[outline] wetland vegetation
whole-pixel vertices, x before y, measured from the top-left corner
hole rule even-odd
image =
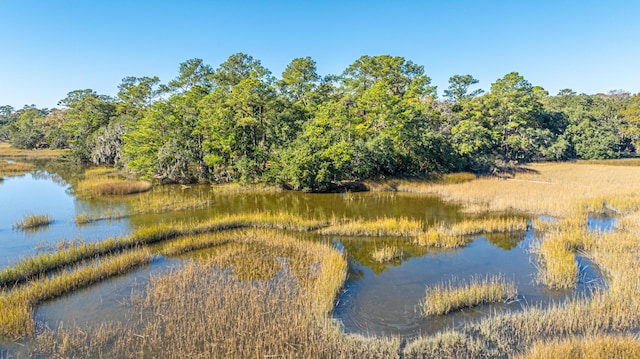
[[[46,214],[32,214],[24,217],[16,223],[14,227],[21,230],[34,230],[51,224],[54,220],[50,215]]]
[[[588,95],[562,89],[555,97],[512,72],[497,80],[486,94],[471,88],[478,83],[471,75],[454,75],[442,101],[421,66],[397,56],[361,56],[339,76],[320,77],[311,58],[294,59],[278,80],[255,58],[239,52],[215,69],[196,58],[182,63],[177,78],[163,85],[157,77],[125,77],[114,99],[89,89],[72,91],[60,103],[61,109],[1,107],[0,122],[0,142],[0,194],[17,208],[2,207],[0,218],[0,356],[69,357],[389,357],[404,358],[635,355],[640,317],[638,258],[640,225],[640,161],[634,157],[639,143],[640,96],[622,93]],[[67,309],[70,320],[49,320],[41,309],[98,291],[112,279],[131,277],[142,282],[116,301],[113,293],[100,293],[118,304],[84,323],[73,323],[80,308]],[[615,224],[604,231],[591,226],[594,216],[615,216]],[[16,231],[11,227],[26,228],[33,222],[50,224],[38,231]],[[175,265],[164,272],[153,270],[155,264],[171,259]],[[25,218],[23,213],[52,213],[45,218]],[[137,278],[147,267],[152,274]]]
[[[202,355],[210,357],[279,356],[332,357],[506,357],[510,356],[541,357],[551,353],[634,353],[636,338],[630,335],[640,324],[636,262],[637,234],[640,229],[640,199],[615,192],[626,179],[626,191],[640,190],[634,180],[640,167],[574,164],[538,164],[528,167],[534,171],[518,175],[511,181],[491,177],[445,184],[412,182],[414,195],[395,192],[302,195],[285,206],[261,207],[262,198],[286,198],[287,192],[236,192],[208,187],[176,188],[176,194],[190,195],[207,204],[173,210],[141,212],[136,204],[143,200],[151,208],[156,197],[159,207],[167,207],[168,187],[126,196],[113,195],[102,198],[109,210],[124,201],[122,221],[141,223],[124,236],[81,242],[63,242],[56,248],[24,257],[1,270],[2,334],[7,353],[27,353],[10,344],[14,341],[27,345],[29,355],[75,357],[126,357],[135,352],[151,355]],[[422,297],[414,302],[417,317],[429,313],[426,322],[453,315],[464,315],[484,306],[495,312],[460,320],[459,325],[447,325],[428,334],[404,336],[369,335],[345,330],[340,320],[331,315],[336,302],[344,301],[358,279],[357,268],[368,264],[380,274],[407,266],[416,258],[443,250],[445,246],[426,245],[418,241],[429,236],[458,238],[462,250],[450,245],[452,253],[474,247],[478,236],[494,233],[516,238],[526,231],[530,237],[527,248],[517,249],[537,263],[536,274],[525,283],[511,280],[509,270],[494,274],[461,274],[455,282],[444,276],[423,286]],[[148,284],[133,289],[122,305],[129,314],[126,321],[97,320],[92,323],[41,323],[34,313],[43,302],[129,272],[153,260],[154,256],[169,256],[186,261],[167,272],[152,275]],[[577,295],[561,296],[555,299],[524,304],[519,288],[530,285],[545,288],[575,288],[583,284],[580,258],[588,258],[603,273],[607,285],[594,287]],[[457,203],[461,211],[474,212],[495,183],[506,191],[482,206],[493,211],[434,218],[423,210],[397,215],[383,215],[399,203],[428,204],[433,192]],[[588,227],[588,218],[595,213],[610,213],[613,208],[618,217],[613,228],[603,231]],[[329,199],[334,212],[311,209],[291,213],[292,204],[312,198]],[[208,212],[208,207],[227,208],[230,198],[245,198],[245,206],[236,206],[240,213]],[[524,213],[536,214],[540,205],[555,209],[556,219],[527,219]],[[531,207],[525,212],[520,198],[509,196],[514,185],[530,196]],[[576,170],[594,181],[567,194],[575,184]],[[426,310],[427,305],[443,304],[451,314]],[[569,200],[554,204],[545,196],[561,193]],[[555,268],[554,262],[565,263],[568,270]],[[455,199],[466,190],[466,202]],[[145,225],[147,217],[162,221]],[[544,194],[535,189],[545,185]]]

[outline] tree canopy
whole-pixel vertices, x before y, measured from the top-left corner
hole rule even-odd
[[[60,109],[39,109],[31,105],[17,110],[9,106],[0,106],[0,140],[22,148],[69,148],[77,161],[115,165],[144,177],[167,182],[269,182],[296,189],[326,190],[337,182],[392,177],[422,177],[459,170],[487,172],[530,161],[615,158],[625,154],[634,155],[640,143],[640,94],[633,95],[619,91],[606,94],[577,94],[568,88],[551,97],[543,88],[529,83],[520,73],[512,72],[495,81],[486,93],[478,87],[479,81],[469,74],[452,76],[441,101],[423,67],[397,55],[363,56],[357,59],[339,75],[320,76],[313,58],[294,58],[278,79],[256,59],[238,52],[214,69],[201,59],[190,59],[180,64],[175,78],[163,84],[157,76],[129,76],[121,80],[116,97],[101,95],[90,89],[73,90],[59,102]]]

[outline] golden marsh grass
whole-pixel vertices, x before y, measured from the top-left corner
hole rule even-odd
[[[77,192],[82,196],[100,196],[121,195],[132,194],[149,191],[152,187],[151,183],[144,181],[139,181],[115,178],[93,178],[91,179],[86,179],[79,182],[76,188]]]
[[[475,180],[477,177],[475,174],[467,172],[459,172],[457,173],[452,173],[444,174],[438,182],[444,184],[456,184],[468,182]]]
[[[538,280],[542,283],[553,288],[573,288],[577,283],[579,270],[574,253],[566,244],[564,235],[562,233],[545,236],[544,240],[537,242],[532,246],[532,252],[538,255],[540,266],[538,273]]]
[[[549,358],[580,359],[625,358],[640,358],[640,341],[637,337],[629,335],[621,335],[617,336],[609,335],[595,335],[597,336],[573,337],[567,339],[544,341],[537,343],[524,355],[518,356],[517,359],[545,359]]]
[[[423,315],[427,316],[448,314],[447,313],[464,308],[469,308],[482,304],[511,301],[517,298],[517,290],[514,281],[507,281],[503,275],[488,275],[484,277],[475,276],[468,281],[462,280],[451,280],[445,283],[441,283],[427,287],[425,299],[422,306]]]
[[[434,225],[425,231],[423,222],[403,217],[398,218],[384,217],[373,220],[356,220],[352,221],[344,220],[340,221],[333,219],[334,224],[319,231],[320,234],[327,235],[360,236],[390,236],[411,237],[414,244],[438,248],[455,248],[466,245],[471,240],[470,236],[479,234],[502,233],[524,231],[528,228],[527,220],[523,218],[513,217],[491,218],[468,220],[449,225],[442,223]]]
[[[468,212],[507,212],[512,211],[540,215],[547,215],[559,217],[569,216],[580,210],[586,200],[596,197],[611,203],[610,207],[623,208],[625,212],[640,207],[640,173],[640,167],[630,166],[612,166],[600,164],[579,164],[566,162],[564,163],[537,163],[527,166],[525,171],[518,173],[511,179],[501,179],[494,177],[482,177],[472,181],[456,184],[442,184],[426,182],[399,180],[393,180],[387,185],[379,183],[378,188],[407,192],[436,194],[447,200],[463,204]]]
[[[373,220],[362,220],[346,221],[345,223],[335,224],[329,227],[320,230],[320,233],[326,235],[364,236],[403,236],[407,237],[416,236],[423,232],[424,223],[420,221],[414,220],[404,217],[397,218],[391,217],[384,217]]]
[[[261,184],[249,184],[229,183],[226,184],[217,184],[211,186],[213,192],[219,194],[225,194],[248,193],[268,193],[281,192],[284,190],[278,187]]]
[[[624,158],[620,159],[596,160],[582,160],[576,161],[577,164],[588,165],[595,165],[618,166],[629,166],[633,167],[640,166],[640,158]]]
[[[41,227],[47,226],[55,221],[54,220],[53,217],[47,214],[32,214],[26,216],[16,223],[14,227],[21,230],[32,230],[37,229]]]
[[[640,274],[633,249],[638,247],[637,232],[617,231],[601,235],[591,250],[594,262],[608,269],[606,273],[609,283],[609,289],[596,291],[588,298],[576,298],[544,308],[526,306],[522,312],[497,314],[485,319],[467,324],[461,328],[430,336],[423,336],[409,341],[402,347],[397,339],[363,339],[342,334],[322,317],[312,325],[306,320],[296,322],[305,324],[286,327],[296,329],[281,336],[278,331],[264,331],[252,325],[259,321],[248,314],[235,324],[245,334],[224,336],[229,339],[222,342],[206,339],[213,322],[223,327],[227,321],[207,320],[202,335],[189,329],[202,326],[187,326],[182,320],[198,323],[206,313],[193,316],[184,313],[212,296],[194,295],[193,304],[185,304],[184,300],[175,300],[175,310],[156,310],[158,314],[148,322],[143,333],[122,327],[103,326],[91,331],[86,329],[47,331],[36,337],[40,351],[53,355],[83,357],[96,355],[131,357],[132,349],[150,356],[165,351],[176,355],[208,355],[212,357],[265,355],[263,352],[250,351],[244,341],[250,336],[254,342],[265,343],[265,335],[277,336],[278,340],[270,343],[270,352],[284,356],[323,357],[392,357],[415,358],[506,357],[521,354],[544,338],[561,338],[568,335],[591,335],[629,330],[640,325],[640,300],[636,297],[640,286]],[[228,314],[215,312],[216,317],[227,318],[233,313],[246,312],[232,300],[249,292],[248,282],[237,282],[245,284],[237,289],[243,293],[226,299]],[[296,315],[310,311],[297,310],[278,296],[280,305],[292,309],[286,315]],[[291,341],[284,338],[314,338],[313,354],[306,351],[309,347],[307,341]],[[270,242],[283,243],[282,235],[270,231]],[[282,313],[270,311],[257,303],[250,309],[265,313]],[[166,348],[167,338],[180,343],[180,348]],[[314,300],[307,297],[295,296],[306,306]],[[317,273],[307,279],[316,278],[323,271],[315,269],[303,273]],[[339,288],[343,278],[324,288]],[[168,280],[165,288],[169,288],[182,281]],[[226,233],[213,233],[219,239],[210,241],[218,243]],[[176,296],[167,294],[162,304],[168,303]],[[327,301],[324,307],[328,312],[332,307],[332,301]],[[191,285],[184,289],[193,292],[199,285]],[[309,255],[317,254],[316,247],[311,247]],[[281,317],[281,321],[290,323],[290,317]],[[233,262],[220,264],[233,268]],[[209,352],[202,348],[212,348],[211,343],[217,343]],[[175,295],[184,299],[180,289]],[[206,338],[195,343],[193,338]],[[263,295],[262,303],[270,301]],[[222,288],[215,293],[224,293]],[[268,293],[262,288],[260,293]]]
[[[69,153],[69,150],[53,150],[49,149],[27,150],[15,148],[6,143],[0,143],[0,158],[23,159],[53,159]]]
[[[258,228],[277,229],[302,232],[313,230],[325,225],[325,222],[291,216],[283,212],[269,213],[255,212],[235,215],[227,215],[196,223],[164,223],[151,227],[143,227],[135,231],[129,237],[110,238],[96,242],[89,242],[73,243],[54,252],[28,257],[5,269],[0,272],[0,287],[22,282],[36,276],[49,272],[94,256],[107,254],[141,245],[146,245],[168,240],[183,236],[184,237],[162,250],[165,255],[174,255],[197,249],[205,248],[226,240],[202,236],[205,233],[238,228]],[[210,238],[208,242],[202,238]]]
[[[53,252],[36,255],[24,258],[15,264],[0,271],[0,287],[5,287],[20,283],[43,274],[50,272],[95,256],[107,254],[124,249],[129,248],[142,243],[138,238],[133,237],[110,238],[96,242],[88,242],[72,243],[65,245]]]
[[[76,192],[81,196],[95,196],[100,197],[100,196],[123,195],[139,193],[149,191],[152,187],[152,183],[145,181],[141,181],[128,179],[121,172],[109,167],[99,167],[86,170],[84,174],[84,179],[80,180],[75,187]]]
[[[442,223],[437,224],[431,227],[426,231],[415,238],[414,243],[424,246],[439,248],[456,248],[468,244],[471,239],[469,236],[481,234],[520,232],[525,231],[528,227],[527,219],[516,217],[502,217],[500,218],[491,218],[468,220],[463,221],[450,225]]]
[[[109,221],[121,219],[127,217],[127,214],[119,210],[115,210],[110,208],[105,211],[101,213],[91,213],[83,212],[76,215],[74,219],[77,225],[85,225],[89,223],[100,221]]]
[[[0,160],[0,177],[7,176],[12,176],[21,175],[34,169],[35,167],[32,163],[16,162],[11,162]]]
[[[155,277],[136,303],[135,312],[144,315],[139,327],[116,324],[87,329],[45,331],[34,338],[38,355],[74,357],[126,357],[139,356],[235,358],[266,357],[342,358],[374,356],[395,358],[399,340],[375,340],[375,347],[369,346],[373,341],[357,337],[345,337],[327,316],[346,275],[346,258],[327,244],[305,241],[273,231],[251,230],[228,233],[233,243],[238,245],[186,265],[167,274]],[[262,275],[230,275],[248,269],[252,272],[262,268],[267,280],[255,280]],[[245,264],[240,257],[252,252]]]
[[[214,201],[212,193],[208,195],[205,194],[197,196],[179,196],[172,192],[159,189],[145,193],[135,198],[131,202],[131,207],[130,214],[155,213],[160,213],[173,211],[192,210],[204,208],[208,207]]]
[[[513,210],[534,214],[546,214],[568,220],[535,226],[559,253],[584,252],[606,276],[608,287],[544,307],[525,306],[522,311],[498,313],[442,333],[401,341],[397,339],[367,339],[346,335],[334,326],[326,314],[332,309],[336,291],[344,282],[345,267],[308,261],[320,252],[318,248],[304,243],[309,250],[296,255],[305,263],[316,263],[308,267],[281,262],[278,274],[267,281],[240,281],[232,275],[236,263],[222,259],[194,263],[182,273],[180,268],[169,276],[157,277],[145,292],[136,312],[147,316],[138,331],[121,325],[107,325],[92,329],[45,331],[34,336],[39,355],[46,357],[159,357],[264,357],[268,356],[293,357],[488,358],[522,356],[545,339],[592,341],[597,352],[606,355],[619,352],[615,340],[598,342],[598,338],[633,332],[640,326],[640,282],[638,212],[639,197],[636,168],[587,164],[534,164],[530,173],[518,173],[513,181],[484,178],[459,184],[428,184],[418,190],[430,193],[441,191],[450,200],[462,202],[469,198],[468,210],[503,212]],[[218,233],[198,235],[197,231],[212,228],[215,224],[183,224],[177,230],[169,225],[155,233],[149,229],[148,238],[176,237],[183,233],[189,234],[192,239],[175,238],[176,251],[197,249],[219,244],[230,238]],[[599,209],[616,210],[621,216],[615,232],[584,235],[587,211]],[[273,262],[260,256],[272,256],[272,252],[262,249],[248,256],[250,262],[269,271]],[[250,240],[233,239],[233,243],[245,244],[234,256],[253,250]],[[289,236],[271,232],[269,242],[280,243]],[[411,183],[405,190],[416,190],[417,184]],[[254,233],[255,241],[267,241]],[[334,250],[338,262],[345,259]],[[451,230],[451,226],[442,226],[442,232]]]
[[[148,250],[135,250],[130,252],[98,260],[86,266],[80,266],[70,271],[66,271],[54,276],[31,281],[23,285],[9,290],[3,288],[0,292],[0,337],[17,338],[32,334],[34,330],[33,313],[33,308],[43,301],[54,298],[115,275],[124,273],[131,269],[151,260],[151,256]]]

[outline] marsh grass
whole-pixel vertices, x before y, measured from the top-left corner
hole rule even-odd
[[[52,299],[112,276],[124,273],[131,269],[151,260],[151,255],[148,250],[140,249],[106,258],[101,258],[85,266],[81,265],[71,270],[63,272],[57,275],[34,280],[11,290],[1,289],[0,294],[0,337],[16,339],[34,333],[33,310],[35,306],[47,300]]]
[[[640,231],[640,211],[636,211],[617,219],[615,224],[615,228],[622,231]]]
[[[242,214],[221,216],[202,222],[196,222],[162,223],[152,227],[142,227],[126,237],[110,238],[96,242],[86,242],[72,243],[55,251],[25,258],[12,266],[0,271],[0,287],[7,286],[22,282],[36,276],[56,270],[94,256],[107,254],[138,246],[152,244],[181,237],[185,237],[162,250],[165,255],[175,255],[188,251],[214,245],[216,241],[226,241],[213,236],[210,243],[202,240],[202,234],[240,228],[257,228],[276,229],[303,232],[318,229],[327,222],[291,216],[283,212],[270,213],[260,212]]]
[[[634,166],[611,166],[603,164],[580,164],[565,162],[563,163],[536,163],[523,168],[513,179],[507,180],[494,177],[481,177],[473,181],[455,184],[442,184],[424,181],[392,180],[371,186],[372,189],[429,194],[436,194],[449,201],[462,204],[467,212],[517,212],[535,215],[548,215],[558,217],[566,217],[580,211],[585,201],[591,198],[606,199],[609,206],[623,213],[639,208],[640,202],[640,167]]]
[[[575,359],[627,358],[640,358],[640,342],[636,336],[628,335],[592,335],[581,337],[572,337],[567,339],[542,341],[533,345],[533,346],[526,354],[515,357],[518,359],[543,359],[552,358]]]
[[[443,333],[409,340],[403,345],[396,339],[364,339],[345,335],[327,321],[327,316],[314,314],[314,326],[307,319],[293,322],[306,325],[292,325],[289,317],[278,317],[291,331],[279,331],[263,330],[251,325],[262,319],[246,313],[280,313],[261,305],[273,297],[265,289],[255,292],[248,292],[250,286],[264,281],[239,281],[231,275],[235,283],[240,283],[237,295],[224,295],[226,307],[223,312],[209,312],[212,316],[196,308],[205,301],[212,300],[210,295],[193,295],[193,302],[185,302],[182,289],[176,288],[177,296],[169,295],[171,286],[185,283],[185,290],[192,293],[200,287],[195,282],[167,280],[167,296],[158,297],[167,300],[156,302],[156,313],[142,323],[143,332],[126,327],[103,326],[93,329],[46,331],[36,336],[37,350],[50,356],[83,357],[102,356],[132,357],[132,347],[137,354],[144,353],[148,356],[163,354],[221,357],[261,356],[267,354],[249,343],[270,343],[268,352],[287,357],[393,357],[416,358],[507,357],[524,353],[543,338],[563,338],[569,336],[599,335],[630,330],[640,325],[640,302],[637,293],[640,288],[640,270],[637,265],[638,231],[618,230],[613,232],[600,234],[588,253],[605,273],[608,280],[607,290],[596,290],[587,297],[577,297],[545,307],[526,307],[520,312],[495,314],[489,317]],[[332,309],[332,298],[344,279],[340,274],[323,273],[324,266],[301,266],[283,261],[288,268],[299,268],[290,272],[307,279],[295,284],[296,290],[319,290],[313,279],[332,277],[334,281],[325,285],[323,292],[331,295],[314,294],[313,298],[296,295],[291,297],[278,296],[279,305],[290,309],[285,315],[313,312],[298,310],[282,298],[293,298],[305,307],[325,308],[313,313],[326,313]],[[250,311],[246,306],[238,306],[234,298],[244,297],[246,293],[252,293],[253,298],[263,298],[259,303],[252,303]],[[214,242],[219,243],[225,234],[235,242],[241,242],[240,237],[251,243],[245,234],[211,233],[200,237],[219,236]],[[301,240],[308,249],[303,255],[290,255],[308,263],[309,256],[327,256]],[[273,232],[262,232],[269,233],[269,243],[286,243],[288,236]],[[213,318],[236,318],[237,313],[245,313],[242,320],[233,319],[234,328],[224,328],[228,321]],[[230,334],[214,340],[208,335],[216,329]],[[233,263],[219,263],[226,270],[233,270]],[[151,313],[150,306],[136,310],[140,313]],[[313,338],[313,350],[309,346],[308,341],[294,338]],[[251,240],[259,240],[260,235],[252,230],[247,232],[257,237]],[[213,285],[214,293],[226,293]],[[169,346],[173,342],[181,343],[175,348]],[[266,334],[277,338],[263,338]]]
[[[556,221],[546,221],[536,220],[534,223],[535,229],[544,233],[538,240],[534,241],[530,249],[532,253],[536,255],[538,260],[538,281],[552,288],[574,288],[578,281],[579,270],[576,258],[576,254],[590,255],[601,234],[588,229],[588,215],[584,213],[576,213],[575,215]]]
[[[588,298],[574,298],[564,302],[553,304],[544,309],[536,306],[528,306],[521,312],[509,312],[498,314],[476,322],[471,322],[456,330],[419,338],[408,343],[404,351],[404,358],[477,358],[512,357],[519,354],[523,354],[531,347],[545,338],[563,338],[574,335],[604,335],[630,330],[638,325],[640,317],[637,311],[639,302],[631,297],[622,297],[602,291],[596,291]]]
[[[283,189],[275,186],[271,186],[262,184],[250,184],[230,183],[225,184],[217,184],[211,186],[213,192],[219,194],[227,194],[250,193],[271,193],[282,192]]]
[[[576,260],[574,252],[569,248],[566,245],[562,234],[548,235],[541,241],[536,242],[531,249],[539,258],[538,281],[552,288],[573,288],[577,284],[579,271],[578,264]]]
[[[91,329],[63,330],[47,330],[35,337],[34,354],[43,356],[86,357],[127,357],[138,356],[235,358],[294,357],[310,358],[397,357],[398,339],[367,340],[356,336],[344,336],[327,315],[346,276],[347,263],[343,255],[327,244],[305,241],[273,231],[261,230],[248,230],[229,233],[234,246],[224,247],[217,254],[202,258],[164,275],[153,277],[149,285],[136,302],[132,318],[140,318],[141,322],[130,326],[123,324],[106,325]]]
[[[456,184],[468,182],[475,180],[477,177],[475,174],[467,172],[460,172],[456,173],[450,173],[442,175],[442,178],[437,182],[444,184]]]
[[[556,217],[570,217],[586,209],[603,208],[602,201],[622,215],[616,231],[596,234],[593,241],[562,232],[573,232],[587,217],[579,218],[574,223],[552,224],[542,230],[544,236],[557,236],[554,246],[571,253],[584,251],[606,276],[607,286],[583,296],[573,297],[561,303],[552,303],[545,307],[525,306],[522,311],[498,313],[442,333],[401,341],[397,339],[364,339],[346,335],[334,326],[326,315],[332,309],[336,291],[343,283],[346,270],[317,263],[307,266],[281,261],[281,270],[273,279],[240,281],[232,275],[235,263],[222,261],[217,265],[196,262],[190,275],[157,278],[165,282],[164,286],[151,284],[143,297],[158,299],[153,302],[142,301],[136,312],[147,320],[138,324],[142,331],[116,325],[88,329],[45,331],[36,335],[36,354],[46,357],[124,357],[157,356],[180,357],[265,357],[273,355],[284,357],[396,357],[409,358],[510,357],[525,353],[542,340],[552,338],[560,340],[576,337],[592,338],[630,332],[640,327],[640,268],[637,254],[640,250],[637,214],[627,215],[637,206],[638,174],[636,167],[565,164],[535,164],[528,173],[518,173],[513,181],[482,178],[470,182],[449,185],[429,184],[423,188],[426,193],[442,193],[449,200],[463,202],[469,200],[467,209],[495,211],[516,210],[532,214],[544,214]],[[178,230],[168,225],[163,230],[178,242],[180,233],[186,233],[218,244],[223,238],[207,239],[220,233],[199,236],[188,231],[205,225],[195,223]],[[318,247],[308,246],[309,250],[296,255],[305,263],[319,253]],[[184,249],[206,247],[193,239],[183,243]],[[269,251],[262,250],[248,257],[267,263],[260,255],[272,255]],[[269,241],[281,242],[289,236],[274,233]],[[225,308],[206,305],[215,300],[224,301]],[[595,344],[607,354],[608,343]],[[290,280],[287,285],[274,285],[280,280]],[[396,190],[402,190],[403,183],[397,183]],[[268,282],[274,287],[258,287]],[[276,317],[280,323],[266,322]],[[211,273],[213,279],[203,279]],[[324,285],[324,278],[332,278]]]
[[[455,235],[451,232],[451,228],[443,223],[439,223],[431,227],[425,232],[414,238],[413,242],[418,245],[427,247],[440,248],[456,248],[464,246],[470,242],[470,238],[462,235]]]
[[[0,160],[0,178],[4,176],[14,176],[21,175],[34,169],[35,167],[32,163],[16,162],[11,162]]]
[[[149,191],[152,186],[150,182],[123,179],[117,178],[93,178],[80,181],[77,186],[77,191],[80,196],[100,196],[123,195],[139,193]]]
[[[512,216],[508,217],[493,217],[481,219],[467,220],[455,223],[449,227],[452,235],[474,235],[488,233],[499,233],[522,232],[526,231],[528,228],[528,223],[526,218]]]
[[[228,233],[224,232],[219,233],[209,233],[203,234],[182,236],[174,240],[172,240],[160,246],[159,252],[163,255],[168,256],[176,256],[187,252],[224,245],[230,242]]]
[[[361,219],[352,221],[345,221],[320,230],[320,234],[329,235],[364,236],[402,236],[407,237],[416,236],[423,232],[424,223],[420,221],[414,220],[404,217],[397,218],[393,217],[384,217],[373,220],[365,220]]]
[[[640,166],[640,158],[624,158],[620,159],[596,160],[581,160],[574,162],[582,165],[595,165],[618,166],[622,166],[635,167]]]
[[[640,324],[640,300],[637,294],[640,289],[640,271],[637,254],[640,244],[637,231],[631,227],[630,231],[621,229],[607,233],[598,233],[587,254],[607,277],[607,288],[595,289],[586,297],[578,296],[561,303],[552,304],[545,308],[528,306],[521,313],[505,313],[496,315],[478,322],[468,324],[456,331],[418,339],[408,344],[404,352],[408,358],[429,357],[506,357],[524,353],[545,338],[562,340],[576,336],[597,337],[635,330]],[[593,347],[594,351],[608,355],[619,350],[604,342],[596,342]],[[579,226],[585,219],[579,218],[566,224],[568,228]],[[559,239],[556,244],[564,251],[568,248],[565,242]],[[554,230],[562,232],[564,227],[560,226]],[[635,217],[635,213],[627,216]]]
[[[328,222],[321,220],[309,219],[292,215],[285,212],[249,212],[251,213],[229,214],[216,217],[204,221],[196,222],[163,223],[152,227],[143,227],[133,233],[131,237],[138,241],[145,243],[152,243],[182,236],[196,235],[210,232],[214,232],[232,229],[247,228],[252,228],[275,229],[300,232],[305,232],[314,230],[326,226]]]
[[[129,238],[120,237],[118,238],[111,238],[97,242],[87,242],[65,243],[55,251],[27,257],[23,259],[11,266],[0,271],[0,287],[6,287],[15,285],[43,274],[45,274],[93,257],[108,254],[135,246],[143,243],[137,238],[127,237]]]
[[[55,150],[49,149],[27,150],[15,148],[6,143],[0,143],[0,158],[9,158],[14,159],[18,158],[23,159],[53,159],[64,155],[70,152],[67,150]]]
[[[332,225],[319,231],[320,234],[327,235],[360,236],[396,236],[413,238],[413,243],[424,246],[439,248],[455,248],[466,245],[471,240],[470,236],[479,234],[502,233],[525,231],[528,227],[527,219],[517,217],[511,217],[489,218],[463,221],[450,225],[442,223],[437,224],[424,231],[424,222],[403,217],[398,218],[390,217],[384,217],[373,220],[358,220],[350,221],[345,219],[341,220],[333,219]]]
[[[26,216],[16,223],[14,227],[21,230],[34,230],[48,225],[54,222],[53,217],[47,214],[32,214]]]
[[[471,241],[471,236],[481,234],[504,233],[522,232],[528,229],[528,224],[526,218],[516,217],[499,217],[497,218],[490,218],[467,220],[450,225],[443,223],[437,224],[429,228],[414,239],[414,243],[419,245],[438,248],[455,248],[463,246],[467,244]]]
[[[80,213],[75,216],[75,223],[78,225],[84,225],[95,222],[100,221],[107,221],[118,220],[129,216],[121,210],[115,210],[109,207],[107,210],[101,213],[88,213],[84,212]]]
[[[488,275],[484,277],[474,276],[469,281],[452,279],[448,282],[442,283],[427,287],[425,299],[422,306],[424,316],[441,315],[460,309],[468,308],[483,304],[509,301],[517,298],[517,290],[514,281],[507,281],[503,275]]]
[[[164,191],[160,189],[151,191],[143,194],[135,198],[131,201],[131,207],[130,214],[157,213],[161,213],[173,211],[194,210],[208,207],[214,200],[213,193],[196,195],[182,196],[170,191]]]
[[[129,179],[122,173],[112,168],[106,167],[99,167],[86,170],[84,174],[84,179],[80,180],[75,187],[76,192],[81,196],[88,197],[96,197],[118,195],[123,195],[139,193],[149,191],[152,187],[152,183],[145,181],[133,180]]]

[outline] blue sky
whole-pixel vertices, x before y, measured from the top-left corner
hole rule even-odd
[[[122,78],[129,76],[158,76],[165,83],[176,76],[179,63],[191,58],[200,58],[215,68],[233,53],[244,52],[258,59],[278,77],[292,58],[310,56],[316,61],[320,75],[339,74],[360,56],[388,54],[403,57],[423,66],[441,96],[451,75],[470,74],[480,80],[479,86],[486,90],[497,79],[512,71],[517,71],[534,85],[542,86],[552,94],[563,88],[571,88],[577,92],[594,93],[620,89],[635,93],[640,92],[640,20],[640,1],[630,0],[591,1],[587,0],[539,1],[375,1],[229,1],[21,0],[0,0],[0,104],[19,108],[26,104],[34,104],[39,107],[53,107],[72,90],[90,88],[102,94],[115,95]]]

